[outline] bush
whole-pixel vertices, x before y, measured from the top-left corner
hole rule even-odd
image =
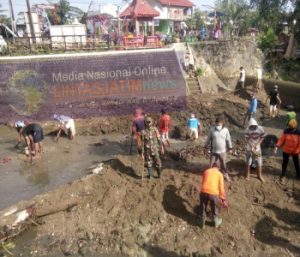
[[[258,46],[264,53],[269,51],[274,48],[276,41],[277,38],[276,37],[274,30],[271,28],[270,28],[260,36],[258,42]]]
[[[195,71],[195,75],[196,77],[204,75],[203,74],[203,70],[201,68],[197,68]]]

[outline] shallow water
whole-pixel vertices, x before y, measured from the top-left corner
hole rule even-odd
[[[46,136],[43,142],[44,150],[44,154],[38,159],[31,164],[28,158],[21,151],[13,148],[17,141],[17,132],[4,126],[0,126],[0,161],[5,157],[10,157],[12,160],[5,164],[0,164],[0,209],[7,207],[21,200],[30,198],[40,193],[45,192],[84,176],[87,168],[94,164],[113,157],[113,155],[120,154],[128,151],[128,143],[123,135],[111,135],[101,136],[78,136],[72,141],[62,136],[57,144],[51,136]],[[96,144],[102,141],[102,145]]]

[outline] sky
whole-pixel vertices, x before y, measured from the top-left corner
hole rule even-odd
[[[13,7],[16,18],[19,12],[23,12],[28,10],[27,9],[26,0],[11,0],[12,2]],[[104,5],[108,3],[110,3],[122,6],[126,3],[124,0],[93,0],[93,5],[94,9],[99,8],[99,5]],[[87,11],[91,0],[68,0],[71,5],[79,8],[85,12]],[[192,2],[197,6],[195,7],[199,7],[202,9],[208,9],[200,5],[214,5],[215,0],[189,0]],[[9,15],[9,13],[8,0],[1,0],[1,5],[2,5],[1,9],[7,10],[6,14]],[[49,3],[45,0],[29,0],[31,5],[33,4],[42,3]],[[53,3],[57,2],[57,0],[52,0]]]

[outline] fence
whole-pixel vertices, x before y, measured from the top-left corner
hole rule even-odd
[[[136,37],[120,37],[118,41],[118,39],[112,39],[109,35],[99,36],[95,35],[91,36],[83,35],[65,35],[60,36],[56,36],[40,37],[25,37],[21,38],[9,39],[7,43],[8,47],[6,55],[16,55],[37,54],[41,54],[58,53],[70,51],[102,51],[112,49],[122,49],[147,48],[157,48],[162,47],[161,43],[159,38],[155,36],[150,36],[146,37],[142,36]]]
[[[31,38],[33,37],[28,37],[9,39],[7,43],[8,47],[6,54],[11,55],[38,54],[57,53],[71,51],[76,51],[87,50],[85,51],[94,50],[98,50],[98,51],[110,49],[110,42],[109,38],[105,41],[102,36],[72,35],[65,35],[61,36],[57,36],[39,37]]]

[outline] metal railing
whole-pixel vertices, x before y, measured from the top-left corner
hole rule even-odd
[[[9,39],[7,43],[7,48],[6,55],[16,55],[37,54],[41,54],[58,53],[70,51],[91,51],[98,50],[96,51],[106,50],[110,49],[111,45],[111,41],[109,38],[105,40],[102,36],[95,35],[91,36],[83,35],[64,35],[62,36],[47,36],[35,37],[35,41],[32,37],[25,37],[19,38]]]

